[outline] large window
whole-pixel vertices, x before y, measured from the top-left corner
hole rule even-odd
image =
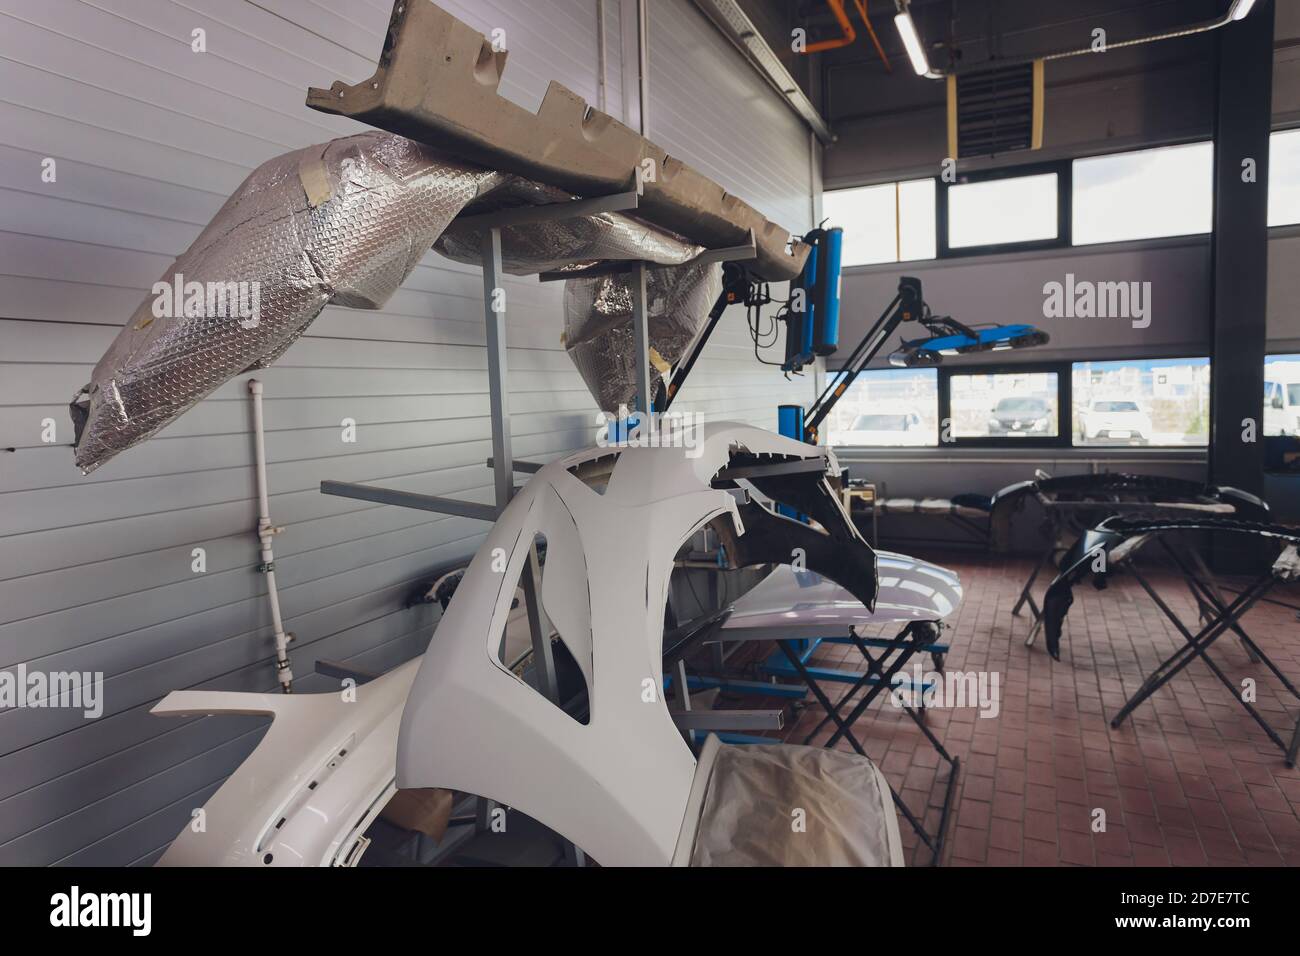
[[[1028,370],[991,373],[953,373],[948,380],[952,439],[996,439],[1010,442],[1056,438],[1060,433],[1059,418],[1058,373],[1054,371]]]
[[[1028,445],[1121,450],[1137,447],[1205,447],[1208,443],[1211,367],[1207,357],[1084,362],[1054,362],[977,367],[872,370],[861,374],[838,402],[822,428],[830,445],[877,447],[925,447],[963,445],[1010,447]],[[1263,435],[1300,435],[1300,354],[1270,356],[1266,361]]]
[[[1263,421],[1263,435],[1300,435],[1300,354],[1268,355],[1265,364],[1265,395]]]
[[[1213,226],[1214,145],[1207,141],[958,175],[957,182],[945,183],[929,178],[824,192],[822,208],[829,224],[844,229],[844,266],[889,263],[1057,246],[1084,245],[1210,233]],[[1271,136],[1268,178],[1268,226],[1300,224],[1300,129],[1274,131]]]
[[[823,194],[823,214],[829,226],[843,228],[844,237],[842,261],[843,266],[885,263],[934,258],[936,253],[935,182],[933,178],[832,191]]]
[[[1203,446],[1208,443],[1210,368],[1207,358],[1172,359],[1074,363],[1072,368],[1073,444],[1077,446],[1130,445]]]
[[[1213,170],[1213,146],[1208,142],[1138,151],[1075,160],[1073,164],[1072,218],[1073,242],[1077,245],[1206,233],[1212,228]]]
[[[935,369],[868,370],[860,374],[832,410],[826,431],[828,444],[888,447],[935,446],[939,438],[937,373]]]
[[[1268,212],[1268,226],[1276,226],[1300,223],[1300,129],[1273,132],[1270,141]]]
[[[1063,235],[1058,206],[1059,173],[1045,172],[1033,175],[989,177],[955,183],[946,188],[947,250],[959,250],[990,246],[1010,246],[1056,240]]]

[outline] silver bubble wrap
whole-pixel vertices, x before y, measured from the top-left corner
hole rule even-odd
[[[616,413],[621,405],[633,408],[637,388],[631,286],[628,274],[566,279],[564,302],[565,323],[564,336],[565,348],[602,411]],[[647,269],[647,335],[652,350],[651,387],[664,371],[683,356],[698,334],[722,288],[722,267],[716,263],[675,266],[652,266]]]
[[[658,264],[681,264],[695,257],[704,249],[673,233],[622,213],[611,212],[573,218],[502,227],[502,269],[509,274],[523,275],[580,268],[611,260],[624,261],[639,259]],[[513,176],[509,180],[463,210],[466,217],[518,206],[565,202],[573,198],[562,191]],[[486,230],[453,222],[434,246],[437,251],[456,261],[478,265]]]
[[[292,152],[266,162],[251,173],[192,244],[163,275],[161,284],[201,290],[191,306],[182,292],[182,315],[169,317],[177,300],[157,286],[129,319],[70,407],[76,432],[75,461],[87,473],[125,449],[150,437],[233,376],[274,362],[329,303],[372,310],[382,307],[464,205],[506,180],[501,174],[453,161],[416,142],[388,133],[369,132]],[[256,283],[239,312],[214,297],[212,291],[230,283]]]

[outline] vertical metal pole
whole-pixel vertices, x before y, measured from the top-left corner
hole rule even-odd
[[[692,710],[689,690],[687,682],[687,673],[684,659],[678,659],[676,669],[677,691],[676,696],[680,707],[683,712],[688,712]]]
[[[648,4],[647,0],[637,0],[638,73],[639,85],[639,132],[644,137],[649,137],[648,113],[649,87],[649,35]]]
[[[650,378],[647,295],[647,267],[643,260],[634,265],[630,276],[633,301],[634,342],[637,380],[636,410],[643,413],[648,413],[650,409]]]
[[[514,492],[507,377],[506,324],[506,295],[501,285],[502,269],[501,236],[499,228],[491,228],[485,236],[482,259],[485,303],[495,496],[498,511],[505,509]],[[534,657],[534,669],[539,691],[558,705],[558,691],[549,636],[550,626],[540,602],[541,571],[535,541],[530,546],[527,564],[521,577]]]
[[[538,691],[554,703],[560,704],[550,638],[550,623],[542,606],[539,586],[542,578],[537,548],[535,539],[529,550],[528,563],[522,576],[522,581],[533,652],[534,673]]]
[[[506,293],[501,283],[502,271],[501,237],[500,228],[490,228],[483,241],[482,260],[493,457],[495,500],[498,511],[504,510],[513,493],[513,473],[507,385],[506,316]]]
[[[514,492],[507,376],[506,323],[506,293],[501,285],[502,269],[501,234],[499,228],[490,228],[484,238],[482,257],[492,436],[495,497],[498,511],[504,510]],[[549,637],[549,625],[540,604],[540,564],[534,542],[531,546],[527,564],[521,577],[534,655],[534,666],[539,692],[558,704],[553,658]]]
[[[630,128],[640,130],[639,51],[639,23],[638,0],[617,0],[619,17],[619,58],[621,103],[621,120]]]
[[[492,228],[485,235],[482,248],[482,267],[494,477],[495,503],[499,514],[507,506],[513,490],[513,467],[510,443],[508,396],[506,389],[507,362],[506,343],[506,295],[500,283],[502,274],[500,229]],[[496,802],[480,796],[476,803],[476,829],[480,832],[488,832]]]
[[[596,0],[597,58],[597,107],[602,112],[608,112],[607,95],[607,51],[604,0]]]
[[[678,659],[676,666],[676,696],[682,712],[688,712],[692,710],[685,659]],[[692,729],[683,732],[688,745],[694,748],[696,737],[696,732]]]
[[[822,216],[822,186],[820,145],[815,132],[810,130],[808,135],[809,139],[809,167],[811,228],[816,228],[820,223]]]

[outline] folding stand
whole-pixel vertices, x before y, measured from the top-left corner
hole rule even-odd
[[[867,670],[837,702],[832,702],[805,663],[797,640],[779,639],[778,645],[793,669],[809,688],[827,715],[802,743],[808,744],[829,719],[838,728],[824,746],[831,749],[843,736],[860,756],[868,757],[865,749],[852,732],[852,726],[880,694],[891,689],[894,677],[914,654],[927,651],[935,642],[932,622],[912,622],[906,626],[878,657],[873,657],[866,642],[851,627],[849,639],[863,657]],[[919,838],[931,851],[931,866],[939,862],[945,841],[947,825],[960,768],[960,759],[949,754],[940,741],[926,725],[922,713],[905,703],[902,707],[950,769],[937,830],[933,835],[927,832],[922,822],[905,803],[891,784],[890,789],[893,800]],[[845,718],[841,713],[854,695],[865,688],[866,692]],[[922,698],[927,687],[921,687]]]
[[[1123,565],[1188,643],[1161,663],[1144,681],[1137,693],[1126,703],[1111,721],[1111,726],[1116,727],[1142,703],[1197,658],[1201,659],[1285,755],[1286,767],[1293,767],[1300,751],[1300,718],[1298,718],[1289,742],[1285,741],[1250,702],[1244,699],[1239,689],[1207,654],[1208,648],[1220,637],[1230,630],[1237,634],[1253,661],[1262,662],[1299,702],[1300,692],[1245,632],[1240,625],[1241,618],[1277,584],[1279,579],[1272,569],[1261,574],[1228,603],[1222,599],[1212,581],[1202,578],[1195,568],[1161,537],[1161,544],[1183,574],[1199,605],[1204,625],[1194,634],[1187,628],[1131,561]]]
[[[1163,515],[1188,511],[1202,513],[1231,514],[1234,510],[1231,505],[1220,505],[1171,502],[1125,501],[1062,501],[1037,491],[1037,497],[1049,521],[1051,542],[1035,564],[1010,613],[1017,617],[1022,607],[1028,603],[1032,616],[1031,626],[1025,641],[1025,647],[1032,647],[1042,624],[1042,610],[1032,595],[1032,589],[1043,569],[1051,566],[1053,556],[1062,549],[1060,543],[1061,537],[1068,532],[1078,537],[1086,530],[1085,524],[1095,524],[1095,522],[1081,522],[1074,516],[1108,510],[1112,515],[1136,513],[1141,516]],[[1213,589],[1218,593],[1217,584],[1212,584]]]
[[[853,725],[882,692],[890,691],[896,674],[908,687],[912,684],[902,669],[916,653],[942,654],[948,647],[937,643],[933,622],[918,621],[909,623],[894,639],[863,638],[851,627],[847,638],[789,638],[770,626],[715,631],[704,638],[705,642],[774,641],[787,662],[786,673],[798,678],[803,684],[775,684],[719,679],[688,678],[691,686],[722,686],[734,692],[802,699],[810,689],[827,716],[802,742],[807,746],[828,720],[834,722],[837,730],[824,747],[833,747],[843,736],[860,756],[869,756],[852,731]],[[914,814],[890,785],[894,802],[931,854],[931,866],[940,860],[960,766],[959,758],[951,756],[924,722],[922,712],[905,704],[904,708],[939,755],[951,767],[937,831],[933,834],[925,830],[923,821]],[[844,671],[810,667],[807,663],[811,650],[819,641],[853,643],[865,660],[867,671]],[[851,681],[853,686],[834,703],[819,682],[828,680]],[[719,734],[727,743],[774,743],[771,738]],[[862,689],[868,690],[847,715],[842,714],[852,698]],[[925,684],[911,689],[923,694],[931,685]],[[871,656],[872,646],[885,649],[879,656]]]
[[[1026,648],[1032,646],[1042,625],[1042,611],[1032,595],[1032,589],[1043,569],[1051,566],[1053,556],[1061,549],[1060,540],[1068,532],[1078,537],[1085,529],[1083,523],[1074,519],[1075,515],[1103,510],[1111,510],[1115,513],[1126,510],[1132,510],[1134,505],[1147,510],[1151,508],[1150,504],[1134,502],[1062,501],[1038,491],[1036,496],[1048,519],[1050,542],[1032,569],[1011,612],[1013,616],[1018,616],[1022,607],[1028,603],[1032,616],[1031,627],[1025,641]]]
[[[821,643],[848,644],[855,642],[853,637],[824,636],[820,637],[791,639],[787,642],[798,650],[800,659],[806,666]],[[809,672],[819,680],[825,680],[857,685],[865,675],[862,671],[813,666],[808,668]],[[796,676],[797,672],[782,651],[775,651],[762,663],[761,668],[764,673],[776,677]],[[931,642],[914,650],[930,654],[936,670],[942,671],[949,645],[937,642]],[[873,638],[855,638],[870,647],[891,649],[897,639]]]
[[[1052,544],[1040,555],[1023,587],[1011,612],[1013,616],[1019,616],[1021,608],[1027,604],[1031,613],[1031,627],[1025,641],[1025,646],[1032,646],[1042,622],[1042,610],[1033,597],[1032,590],[1043,569],[1050,566],[1052,558],[1058,549],[1056,537],[1054,533]]]

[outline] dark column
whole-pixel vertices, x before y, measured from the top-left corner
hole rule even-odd
[[[1263,495],[1264,454],[1262,436],[1263,375],[1266,335],[1268,153],[1271,113],[1274,19],[1274,0],[1260,0],[1246,18],[1216,30],[1218,46],[1217,106],[1215,119],[1214,228],[1212,239],[1212,279],[1213,297],[1211,417],[1209,459],[1211,482]],[[1243,419],[1255,421],[1255,442],[1243,441]],[[1243,181],[1243,162],[1255,160],[1254,182]]]

